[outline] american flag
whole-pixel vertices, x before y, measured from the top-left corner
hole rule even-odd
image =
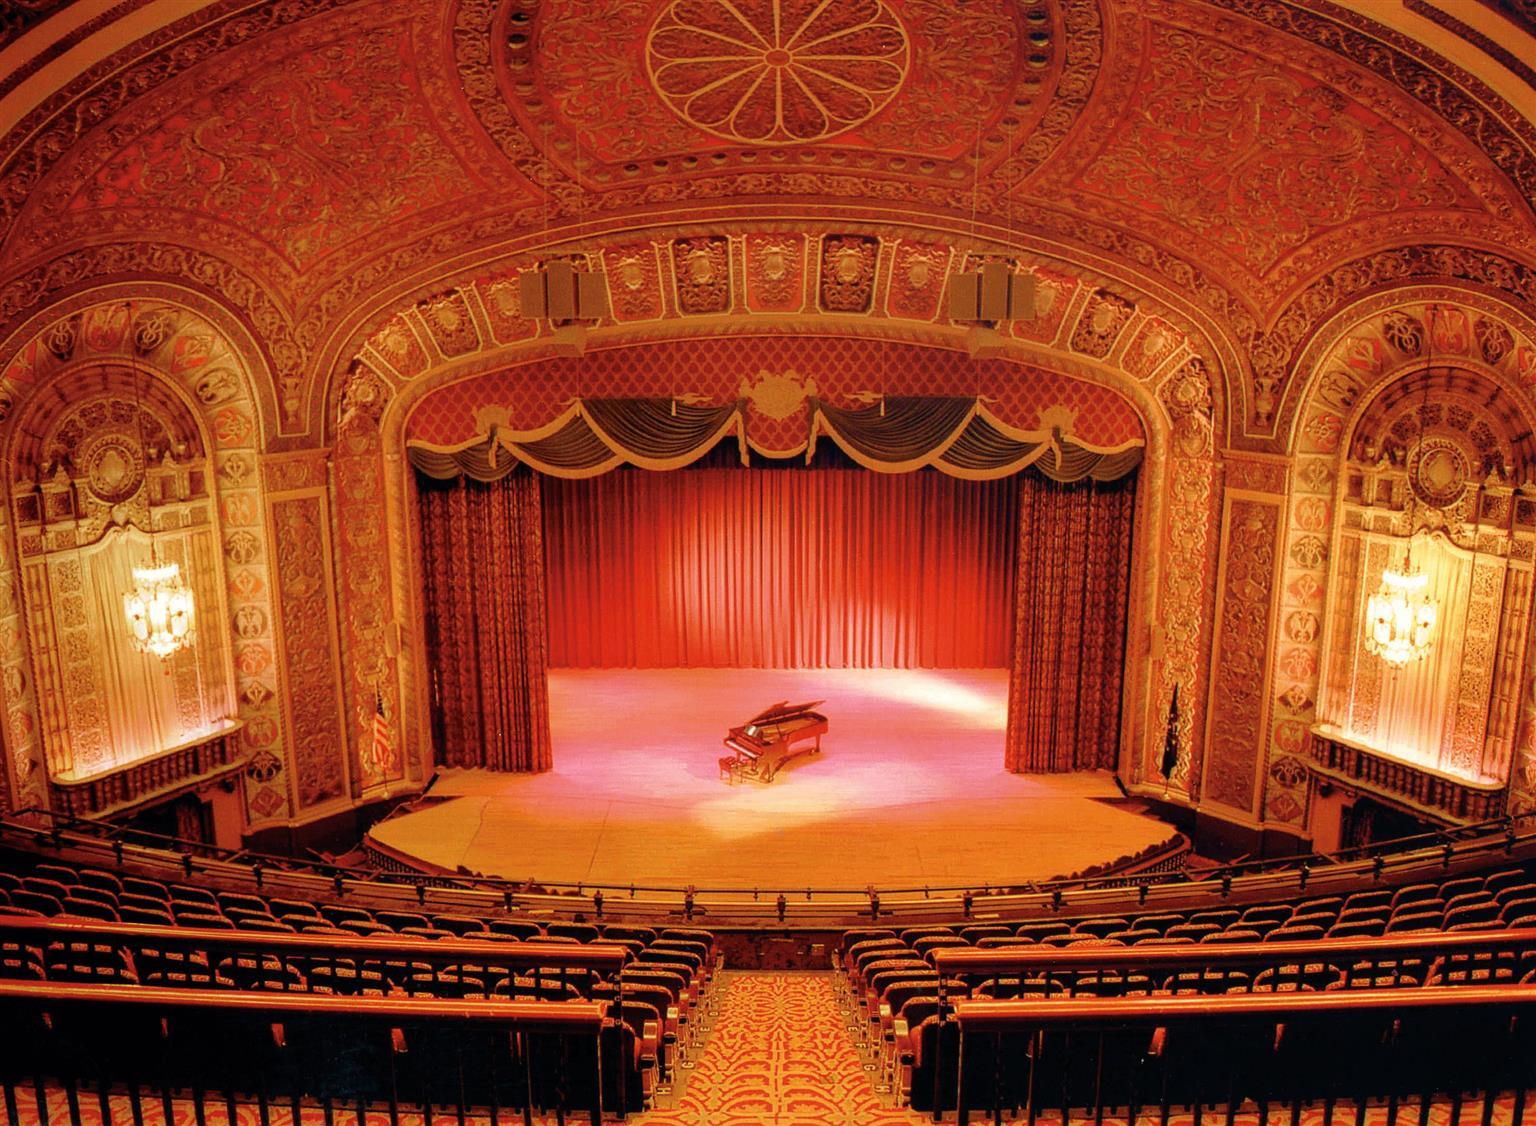
[[[393,759],[392,729],[385,715],[382,693],[376,686],[375,695],[375,703],[371,723],[371,757],[378,770],[385,771]]]

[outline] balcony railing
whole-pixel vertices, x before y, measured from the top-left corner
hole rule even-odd
[[[1340,729],[1327,725],[1312,727],[1313,774],[1344,784],[1440,821],[1464,824],[1487,821],[1504,815],[1507,783],[1463,778],[1386,755],[1349,738]]]
[[[232,720],[215,732],[209,733],[125,765],[79,778],[55,777],[49,779],[53,810],[71,816],[102,816],[153,805],[184,792],[199,790],[225,779],[233,780],[244,767],[239,736],[242,723]]]

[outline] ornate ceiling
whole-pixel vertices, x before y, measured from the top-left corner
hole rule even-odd
[[[136,277],[175,289],[205,317],[237,323],[269,378],[276,446],[323,442],[339,378],[396,325],[535,262],[543,247],[586,252],[617,294],[634,276],[672,287],[651,318],[638,284],[593,339],[657,338],[668,315],[705,335],[734,318],[780,314],[803,331],[877,333],[841,319],[854,314],[961,346],[938,301],[893,306],[894,276],[932,248],[931,269],[955,269],[970,253],[995,252],[1165,327],[1217,376],[1229,444],[1284,449],[1300,392],[1295,370],[1324,327],[1354,302],[1399,284],[1454,284],[1517,307],[1536,304],[1536,125],[1485,81],[1399,31],[1327,0],[763,0],[214,0],[167,23],[154,0],[33,2],[0,35],[12,72],[0,75],[0,104],[15,110],[0,147],[0,366],[40,327],[60,299]],[[792,248],[796,270],[828,269],[815,250],[844,235],[874,247],[876,301],[859,311],[792,297],[765,308],[741,292],[689,322],[683,290],[714,238],[728,240],[717,263],[740,290],[751,246]],[[1507,3],[1506,72],[1527,6]],[[100,60],[82,69],[50,65],[82,43]],[[491,300],[472,321],[495,327]]]

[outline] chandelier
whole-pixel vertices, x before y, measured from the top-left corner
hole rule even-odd
[[[131,568],[135,587],[124,594],[123,605],[131,642],[136,650],[165,660],[195,641],[195,601],[193,593],[183,582],[178,564],[174,561],[158,562],[155,546],[153,517],[149,510],[150,500],[148,476],[143,481],[150,546],[150,564]],[[133,367],[132,310],[129,306],[130,375],[133,381],[139,453],[144,463],[148,464],[143,432],[143,416],[137,369]]]
[[[1432,646],[1433,631],[1437,620],[1437,605],[1427,591],[1428,575],[1413,568],[1410,559],[1405,555],[1403,570],[1385,569],[1378,589],[1367,602],[1365,648],[1394,668],[1400,668],[1427,655]]]
[[[134,589],[124,594],[124,610],[134,648],[164,660],[194,641],[195,603],[193,593],[183,584],[178,563],[170,562],[157,565],[152,562],[150,566],[133,567]]]

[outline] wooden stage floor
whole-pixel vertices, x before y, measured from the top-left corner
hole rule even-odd
[[[534,776],[446,770],[422,807],[377,825],[371,836],[386,846],[442,867],[545,882],[781,889],[1011,884],[1069,873],[1149,846],[1173,835],[1168,825],[1111,803],[1119,792],[1108,774],[1021,776],[1002,770],[1007,685],[1005,670],[553,670],[550,675],[554,770]],[[829,726],[821,754],[797,758],[770,783],[727,784],[717,774],[725,731],[782,698],[796,702],[823,699]]]

